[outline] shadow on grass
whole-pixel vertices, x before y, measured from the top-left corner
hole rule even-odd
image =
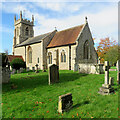
[[[33,89],[39,86],[39,87],[48,86],[48,73],[44,73],[42,76],[42,73],[35,74],[33,73],[34,74],[31,73],[30,75],[26,74],[23,76],[21,74],[21,78],[20,75],[17,79],[17,76],[12,78],[11,77],[11,82],[8,84],[3,84],[3,92],[8,92],[12,90],[15,91],[13,90],[21,91],[19,90],[24,90]],[[80,78],[81,77],[83,77],[87,75],[87,74],[71,73],[60,73],[59,76],[59,83],[64,83],[69,81],[73,81]],[[11,89],[11,85],[13,84],[17,86],[17,88],[15,89]],[[56,84],[57,86],[57,83]]]
[[[79,107],[83,105],[89,104],[91,102],[89,101],[85,101],[81,103],[79,103],[77,104],[72,107],[72,109],[78,108]]]

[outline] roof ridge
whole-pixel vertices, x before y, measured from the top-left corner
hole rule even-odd
[[[72,29],[75,29],[73,28],[84,26],[86,24],[83,24],[79,25],[72,27],[59,31],[57,31],[57,33],[60,32]]]

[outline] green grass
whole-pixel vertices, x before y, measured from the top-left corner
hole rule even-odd
[[[11,76],[11,83],[3,85],[2,93],[2,117],[5,118],[58,118],[92,118],[90,117],[97,118],[117,118],[118,116],[118,90],[117,81],[116,83],[117,75],[116,77],[117,72],[115,71],[110,71],[110,76],[114,77],[115,79],[114,83],[115,94],[105,96],[98,94],[98,90],[102,85],[104,82],[104,74],[99,75],[89,74],[80,74],[76,72],[65,70],[60,70],[60,82],[49,86],[48,83],[48,72],[41,72],[37,74],[30,71],[28,76],[27,73],[16,74]],[[62,114],[57,113],[58,105],[58,97],[63,94],[67,94],[65,93],[72,93],[73,99],[73,108],[69,111]],[[18,86],[16,89],[11,89],[10,85],[13,83]],[[38,100],[38,105],[37,103]]]

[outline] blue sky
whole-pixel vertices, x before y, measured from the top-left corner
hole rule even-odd
[[[40,1],[42,2],[2,2],[2,7],[0,7],[0,10],[2,14],[2,18],[0,24],[0,34],[2,34],[2,38],[0,38],[2,42],[2,47],[0,47],[0,51],[3,52],[8,49],[10,55],[11,53],[12,55],[12,48],[14,32],[14,15],[16,14],[18,20],[20,11],[20,9],[23,13],[23,17],[29,19],[30,21],[33,14],[35,18],[35,23],[34,30],[35,36],[38,35],[48,32],[53,31],[56,26],[58,31],[61,30],[65,29],[78,25],[83,24],[85,21],[85,15],[86,17],[87,15],[88,19],[89,26],[91,30],[93,38],[95,38],[95,46],[98,44],[101,38],[110,37],[111,39],[118,40],[118,34],[117,36],[118,30],[118,3],[116,2],[63,2],[65,1],[59,2],[44,2]]]

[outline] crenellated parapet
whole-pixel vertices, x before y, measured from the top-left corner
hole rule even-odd
[[[22,18],[22,11],[20,11],[20,17],[17,21],[16,18],[16,14],[14,17],[14,24],[15,26],[19,24],[20,23],[22,23],[28,25],[34,26],[34,16],[32,14],[32,21],[25,19]]]

